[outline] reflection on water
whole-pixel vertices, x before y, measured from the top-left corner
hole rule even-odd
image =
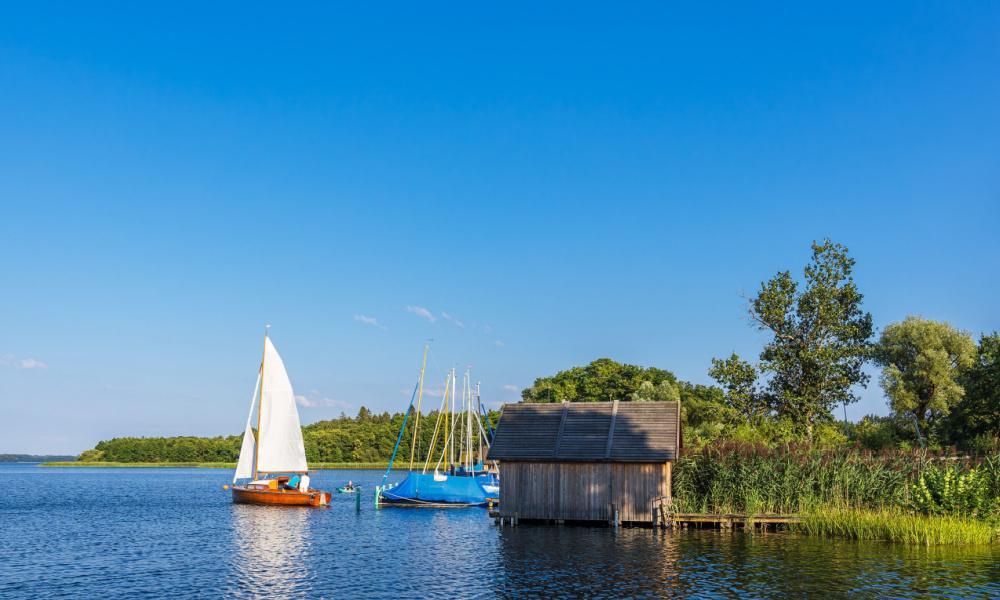
[[[241,592],[251,596],[278,596],[292,594],[307,589],[310,579],[308,556],[311,550],[311,534],[308,526],[309,512],[316,509],[300,507],[277,507],[234,504],[232,508],[233,524],[232,535],[234,550],[232,564],[236,577],[236,585],[233,593]]]
[[[236,505],[222,488],[231,474],[220,470],[174,469],[45,469],[0,466],[0,478],[7,482],[0,504],[0,598],[76,597],[89,598],[179,597],[304,598],[423,598],[692,597],[949,597],[1000,598],[1000,547],[933,548],[817,539],[787,533],[750,534],[703,531],[666,532],[596,527],[494,526],[483,509],[374,509],[370,493],[366,493],[357,512],[354,495],[335,495],[330,509]],[[381,481],[381,472],[325,472],[314,476],[317,487],[329,489],[353,480],[370,490]]]
[[[689,596],[792,597],[813,596],[836,597],[854,596],[885,597],[1000,597],[1000,547],[926,547],[818,539],[787,533],[746,533],[715,531],[652,532],[648,530],[569,527],[521,526],[500,529],[498,591],[505,596],[533,595],[579,597],[664,597]]]

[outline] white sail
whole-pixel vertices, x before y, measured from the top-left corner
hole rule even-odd
[[[269,338],[265,338],[264,363],[261,388],[259,442],[257,471],[266,473],[285,472],[304,472],[308,470],[299,418],[292,387],[281,359]]]
[[[238,479],[249,478],[253,476],[253,465],[255,450],[255,444],[254,435],[251,426],[253,413],[260,381],[260,373],[258,373],[258,377],[253,390],[250,408],[243,438],[238,462],[233,480],[234,484]]]

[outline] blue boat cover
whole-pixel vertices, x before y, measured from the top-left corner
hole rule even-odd
[[[487,504],[487,495],[477,477],[439,475],[436,481],[434,474],[409,473],[405,479],[397,485],[382,491],[382,496],[389,501],[408,501],[422,503]]]

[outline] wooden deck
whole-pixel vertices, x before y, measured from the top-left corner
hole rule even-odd
[[[797,515],[758,515],[750,517],[745,515],[729,514],[708,514],[686,513],[676,513],[668,516],[664,526],[699,528],[720,528],[724,529],[741,528],[775,528],[784,527],[801,522],[801,517]]]
[[[794,524],[801,522],[802,518],[797,515],[758,515],[750,517],[736,514],[670,513],[668,512],[654,523],[645,523],[646,527],[664,528],[695,529],[699,528],[720,529],[782,529]],[[500,511],[492,506],[487,514],[499,525],[507,524],[516,525],[521,519],[502,516]],[[563,520],[552,520],[524,519],[529,522],[540,522],[562,524]],[[591,521],[590,524],[601,523],[598,521]],[[642,524],[634,522],[630,525]]]

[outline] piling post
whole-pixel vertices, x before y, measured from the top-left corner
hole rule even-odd
[[[355,491],[356,505],[356,512],[359,513],[361,512],[361,495],[360,490],[356,490],[358,491]]]

